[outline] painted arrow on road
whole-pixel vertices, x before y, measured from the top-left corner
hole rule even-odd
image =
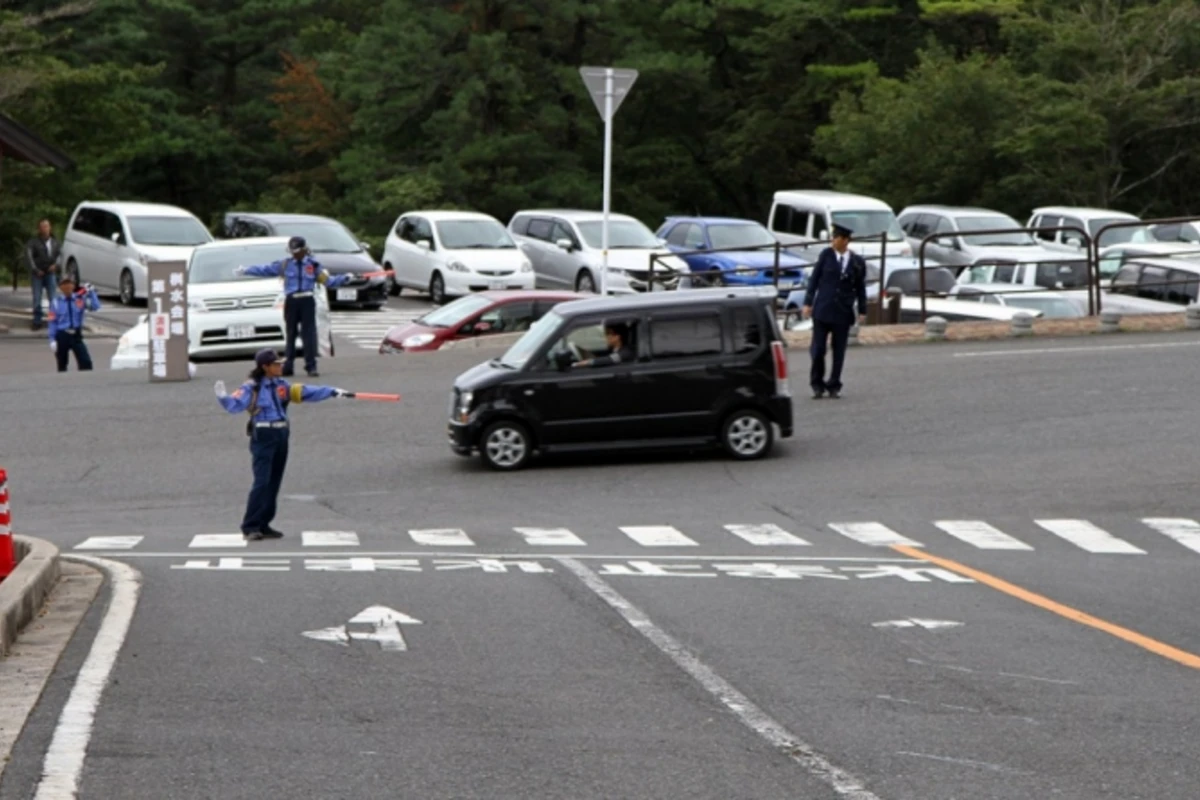
[[[401,631],[401,626],[408,624],[419,625],[423,622],[389,607],[376,605],[368,607],[353,617],[344,625],[303,632],[303,636],[319,641],[331,642],[348,647],[351,640],[370,641],[377,642],[383,651],[407,651],[407,645]],[[362,625],[369,626],[369,630],[349,630],[350,625]]]
[[[900,628],[921,627],[930,630],[944,629],[963,625],[963,623],[954,621],[926,619],[918,618],[903,619],[879,622],[873,623],[873,627],[891,627]]]

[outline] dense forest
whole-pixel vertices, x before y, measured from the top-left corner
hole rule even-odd
[[[899,207],[916,201],[983,205],[1023,217],[1043,202],[1097,205],[1157,216],[1194,212],[1200,168],[1200,4],[1193,0],[376,0],[0,0],[0,109],[76,160],[77,168],[57,173],[6,160],[0,197],[0,268],[8,268],[39,217],[50,216],[59,231],[80,199],[138,199],[178,204],[213,224],[229,209],[308,211],[337,217],[376,244],[399,213],[415,207],[475,208],[507,220],[515,209],[532,206],[600,207],[603,126],[579,78],[580,65],[636,67],[641,75],[615,119],[613,207],[655,226],[669,213],[723,214],[763,219],[775,189],[828,187],[869,193]]]

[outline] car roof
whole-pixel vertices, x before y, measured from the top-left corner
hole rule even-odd
[[[900,213],[901,215],[910,213],[933,212],[954,216],[1010,216],[1000,211],[979,207],[942,205],[936,204],[907,205]]]
[[[78,207],[88,207],[118,213],[137,215],[151,215],[195,218],[194,214],[187,210],[173,205],[122,201],[93,201],[85,200],[80,203]]]
[[[1126,242],[1117,243],[1103,247],[1099,253],[1102,257],[1109,253],[1129,253],[1136,258],[1139,250],[1148,255],[1159,254],[1185,253],[1195,253],[1200,254],[1200,243],[1188,242]]]
[[[1134,220],[1139,220],[1137,216],[1130,213],[1117,210],[1087,207],[1063,206],[1044,206],[1032,210],[1030,217],[1041,214],[1054,214],[1078,216],[1085,219],[1100,218],[1118,218]]]
[[[1126,261],[1123,266],[1134,264],[1141,264],[1168,269],[1176,269],[1188,272],[1196,273],[1200,273],[1200,262],[1175,258],[1153,258],[1135,257]]]
[[[1044,316],[1042,311],[999,305],[974,303],[948,298],[925,297],[926,313],[931,316],[935,316],[940,312],[955,314],[968,314],[975,317],[999,320],[1010,320],[1018,313],[1027,313],[1035,317]],[[901,307],[910,310],[919,310],[921,306],[921,297],[914,295],[901,295]]]
[[[603,212],[583,209],[524,209],[516,212],[514,218],[518,216],[554,216],[575,221],[598,221],[603,219]],[[615,212],[609,212],[609,219],[636,219],[632,216]]]
[[[831,210],[892,210],[890,205],[883,201],[869,196],[826,190],[813,190],[798,189],[794,190],[781,190],[774,193],[774,202],[803,201],[812,201],[819,202]]]
[[[601,312],[610,313],[635,312],[657,308],[684,308],[715,303],[767,301],[773,300],[777,295],[773,286],[739,287],[646,292],[632,295],[603,297],[597,296],[570,302],[555,309],[561,315],[570,317]]]
[[[707,225],[708,224],[737,224],[752,225],[762,227],[762,223],[756,220],[740,218],[720,217],[692,216],[669,216],[664,219],[664,223],[691,222]]]
[[[588,294],[562,290],[496,290],[477,292],[467,296],[481,296],[492,300],[496,302],[544,299],[559,299],[567,301],[591,298]]]
[[[256,212],[230,212],[225,215],[226,221],[232,217],[248,217],[271,222],[325,223],[342,224],[333,218],[318,215],[268,212],[264,213]]]
[[[289,241],[289,237],[283,236],[272,236],[268,237],[248,237],[229,239],[221,239],[199,245],[195,249],[216,249],[242,247],[249,245],[259,245],[276,244],[280,246],[281,257],[286,251],[286,246]]]
[[[973,292],[977,292],[982,294],[999,293],[1007,294],[1011,293],[1032,294],[1041,294],[1059,296],[1064,296],[1058,291],[1020,284],[997,282],[981,282],[977,283],[957,284],[956,289],[957,293],[969,294]]]
[[[496,218],[483,212],[459,210],[414,210],[405,212],[400,216],[418,216],[433,221],[470,220],[491,220],[499,222]]]

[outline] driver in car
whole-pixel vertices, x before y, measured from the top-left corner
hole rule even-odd
[[[609,351],[607,355],[581,360],[574,363],[573,368],[608,366],[635,361],[635,354],[633,348],[627,344],[629,337],[629,327],[623,323],[605,324],[605,335]]]

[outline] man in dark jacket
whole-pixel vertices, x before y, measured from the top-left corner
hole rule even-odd
[[[822,251],[809,277],[802,312],[804,316],[812,318],[812,327],[810,384],[815,398],[822,398],[827,391],[831,398],[838,398],[842,387],[841,374],[850,330],[856,320],[855,305],[859,324],[864,321],[867,306],[866,285],[866,265],[862,257],[848,250],[852,231],[843,226],[833,224],[832,246]],[[828,382],[824,379],[827,339],[832,336],[832,368]]]
[[[636,357],[633,349],[629,344],[629,326],[621,323],[605,324],[605,332],[606,342],[609,348],[608,354],[576,362],[573,366],[579,368],[610,366],[623,363],[632,363]]]
[[[42,298],[43,292],[51,303],[55,298],[58,262],[60,255],[60,243],[53,235],[50,221],[46,218],[39,221],[37,234],[26,243],[25,254],[31,276],[33,313],[32,330],[39,330],[43,325]]]

